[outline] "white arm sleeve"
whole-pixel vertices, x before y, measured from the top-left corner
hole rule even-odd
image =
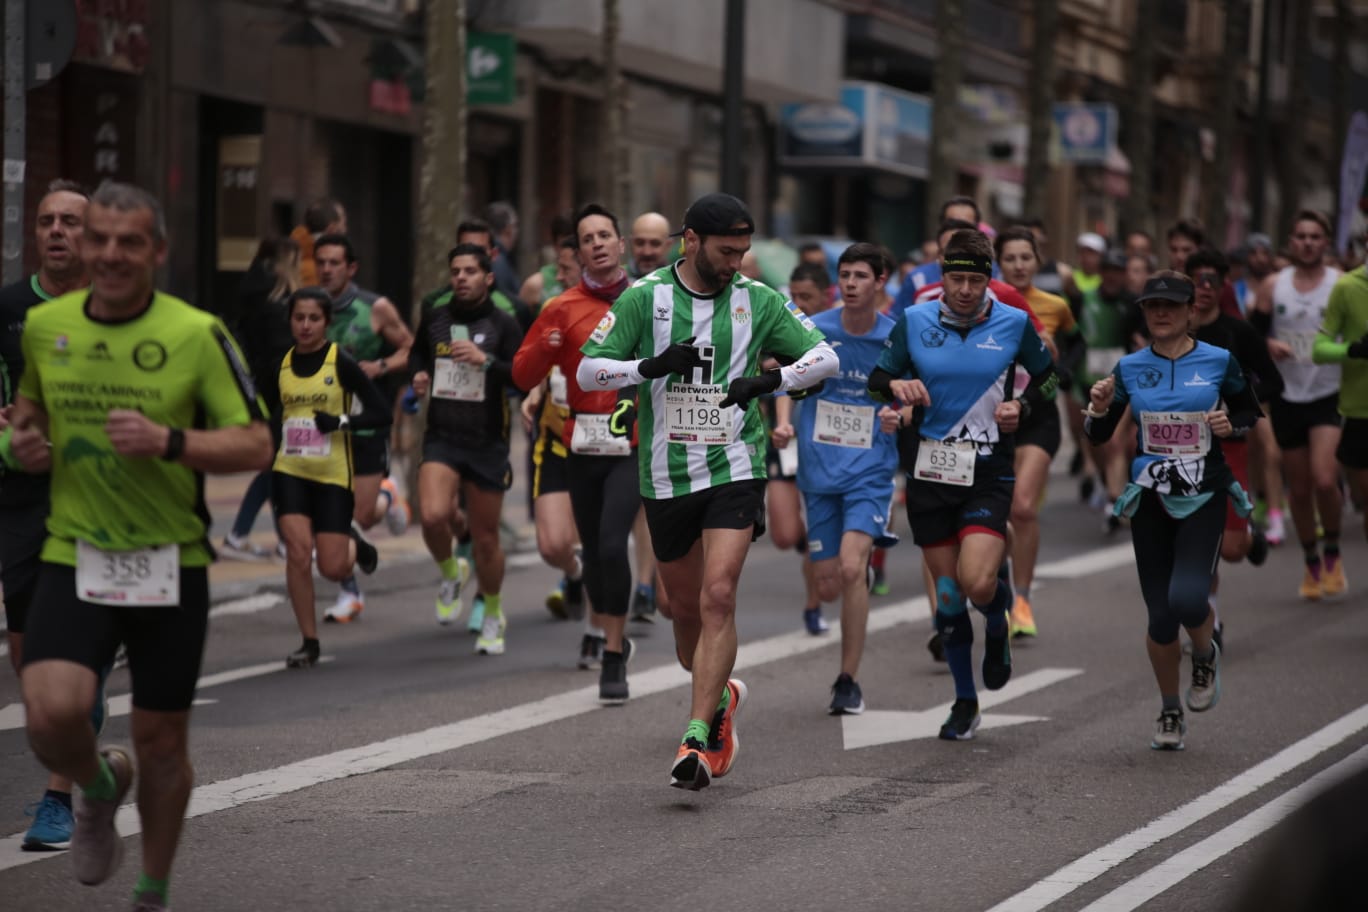
[[[835,352],[825,340],[806,353],[791,365],[780,368],[781,379],[780,390],[786,391],[805,388],[835,376],[839,370],[839,359]]]
[[[580,360],[576,373],[576,379],[582,389],[587,391],[602,390],[614,390],[647,382],[639,370],[640,360],[623,361],[607,358],[599,358],[584,356]]]

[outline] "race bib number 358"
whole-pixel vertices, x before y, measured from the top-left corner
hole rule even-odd
[[[78,539],[76,577],[77,597],[84,602],[120,606],[176,606],[180,600],[179,573],[179,549],[177,545],[156,546],[130,551],[105,551]]]

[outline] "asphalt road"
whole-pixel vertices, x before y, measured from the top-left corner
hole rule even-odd
[[[1143,648],[1145,617],[1125,530],[1107,539],[1058,477],[1045,513],[1044,578],[1034,599],[1042,636],[1014,649],[1014,681],[986,711],[976,740],[949,744],[933,737],[952,694],[949,676],[923,649],[929,627],[916,550],[907,543],[889,554],[892,595],[877,599],[861,678],[869,713],[842,721],[824,712],[838,664],[837,631],[817,639],[801,631],[801,585],[794,556],[757,543],[742,581],[738,622],[743,644],[737,672],[751,692],[737,723],[743,748],[733,772],[698,794],[668,788],[668,772],[688,711],[687,678],[675,664],[669,627],[634,624],[633,699],[621,709],[596,706],[597,673],[576,670],[579,626],[551,620],[541,603],[554,575],[539,564],[511,571],[504,594],[511,620],[505,657],[476,657],[473,635],[433,623],[436,568],[420,563],[380,570],[359,623],[322,629],[326,663],[309,672],[285,671],[282,659],[299,641],[288,607],[269,596],[234,603],[213,622],[191,735],[198,784],[170,893],[177,910],[636,909],[1222,909],[1229,905],[1270,846],[1268,825],[1327,778],[1365,766],[1367,751],[1368,552],[1358,516],[1346,516],[1350,596],[1314,605],[1298,602],[1299,554],[1285,546],[1261,570],[1239,565],[1224,571],[1220,605],[1227,625],[1223,699],[1208,715],[1188,714],[1187,751],[1161,754],[1147,749],[1159,702]],[[15,679],[0,680],[0,903],[4,910],[124,910],[141,856],[135,836],[120,874],[98,889],[77,885],[64,855],[21,853],[22,807],[39,796],[43,774],[26,750]],[[117,699],[105,742],[128,743],[127,719]],[[112,695],[128,693],[126,671],[111,680]],[[120,831],[133,833],[137,817],[124,811]]]

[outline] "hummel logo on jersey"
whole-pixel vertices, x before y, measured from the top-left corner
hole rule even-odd
[[[1192,387],[1203,387],[1212,385],[1210,382],[1201,377],[1199,371],[1194,371],[1192,378],[1184,383],[1185,386]]]
[[[995,340],[991,334],[985,342],[977,343],[977,348],[989,350],[1001,351],[1004,349]]]
[[[668,306],[658,305],[655,309],[655,319],[661,321],[667,321],[671,319],[671,311]]]
[[[87,360],[112,360],[112,356],[108,349],[107,343],[103,341],[97,341],[90,352],[87,356]]]

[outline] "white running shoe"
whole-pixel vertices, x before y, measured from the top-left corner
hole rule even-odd
[[[364,596],[360,593],[353,594],[344,590],[339,593],[336,603],[325,611],[323,616],[324,622],[337,623],[349,623],[358,619],[364,608]]]
[[[464,558],[458,558],[458,576],[452,579],[443,579],[440,586],[435,609],[437,622],[444,627],[458,620],[462,611],[462,604],[460,600],[461,589],[470,576],[471,569],[469,561]]]
[[[397,537],[403,535],[409,526],[410,518],[410,507],[406,500],[401,496],[393,479],[387,478],[381,484],[382,489],[388,492],[390,500],[385,516],[385,523],[390,534]]]
[[[483,622],[481,633],[476,643],[475,650],[476,654],[485,655],[502,655],[505,651],[505,634],[507,623],[505,617],[502,612],[496,615],[489,615],[487,612]]]
[[[238,538],[230,534],[226,536],[217,550],[222,557],[233,560],[252,562],[267,560],[271,554],[269,550],[256,545],[249,540]]]

